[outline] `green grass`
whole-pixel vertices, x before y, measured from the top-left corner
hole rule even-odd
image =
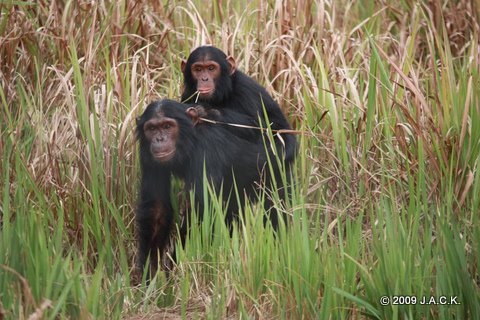
[[[480,176],[480,83],[478,46],[480,3],[476,1],[306,1],[295,3],[257,0],[246,2],[137,2],[124,0],[113,2],[52,1],[48,2],[2,1],[0,10],[0,319],[116,319],[164,318],[353,319],[480,319]],[[214,196],[203,223],[191,231],[186,248],[178,250],[178,265],[168,278],[162,271],[147,285],[133,286],[136,251],[134,213],[139,181],[138,155],[134,135],[135,119],[150,100],[180,97],[181,88],[180,62],[196,45],[213,43],[235,57],[240,68],[268,88],[300,135],[291,202],[283,205],[276,193],[267,191],[279,209],[289,214],[289,225],[274,236],[270,227],[263,225],[263,205],[248,204],[232,236],[222,222],[223,206]],[[419,304],[423,297],[455,297],[459,304]],[[417,299],[414,304],[380,304],[381,296]]]

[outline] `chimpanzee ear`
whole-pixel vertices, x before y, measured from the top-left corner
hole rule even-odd
[[[181,64],[181,68],[183,74],[185,72],[186,64],[186,60],[182,59]]]
[[[236,63],[233,57],[232,56],[228,56],[227,59],[227,61],[230,67],[230,71],[229,75],[233,75],[231,74],[235,73],[236,69]]]
[[[201,114],[200,116],[201,109],[203,109],[203,107],[199,106],[191,106],[193,107],[189,107],[186,111],[187,116],[192,120],[193,126],[196,126],[200,121]]]
[[[189,116],[192,120],[196,121],[197,120],[199,115],[198,114],[198,110],[195,108],[198,106],[191,106],[193,107],[189,107],[186,111],[187,116]]]

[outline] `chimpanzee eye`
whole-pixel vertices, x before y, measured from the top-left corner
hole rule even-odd
[[[168,124],[164,124],[163,128],[167,130],[171,128],[171,125],[167,123]]]
[[[216,67],[212,65],[211,64],[208,68],[209,71],[213,71],[215,68]]]

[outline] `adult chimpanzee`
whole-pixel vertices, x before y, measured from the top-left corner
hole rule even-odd
[[[182,61],[181,66],[184,77],[184,90],[181,98],[183,102],[197,102],[205,107],[212,107],[218,109],[220,113],[211,113],[211,118],[224,122],[257,127],[261,126],[265,128],[268,120],[273,130],[291,129],[279,106],[260,84],[236,68],[235,60],[217,48],[209,46],[201,46],[194,50],[186,61]],[[296,138],[291,134],[283,134],[281,139],[276,139],[276,146],[278,150],[284,150],[284,161],[288,169],[295,157],[296,151]],[[255,143],[263,145],[262,132],[258,130],[230,126],[229,130],[235,135]],[[265,112],[268,118],[264,118]]]
[[[205,174],[217,194],[221,191],[227,210],[226,219],[228,224],[236,217],[238,206],[243,204],[244,196],[252,198],[255,194],[255,183],[264,177],[261,167],[266,161],[261,152],[262,146],[237,137],[223,127],[205,123],[197,124],[199,116],[208,116],[209,110],[168,100],[150,103],[137,121],[137,136],[139,140],[141,172],[141,191],[136,216],[139,240],[139,266],[144,269],[148,255],[151,262],[151,272],[155,272],[159,261],[167,243],[173,224],[173,211],[170,197],[171,175],[184,179],[186,191],[194,190],[195,205],[201,218],[204,206],[203,178]],[[239,191],[240,203],[231,193],[235,183]],[[186,229],[186,224],[181,228],[183,241]],[[271,216],[272,224],[276,224],[276,217]]]

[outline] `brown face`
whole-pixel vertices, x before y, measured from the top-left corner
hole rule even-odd
[[[220,77],[221,73],[221,69],[220,65],[216,62],[211,60],[205,60],[203,61],[198,61],[192,64],[191,68],[191,72],[194,79],[197,85],[197,90],[199,94],[200,98],[204,99],[212,97],[215,91],[216,80]]]
[[[150,145],[150,152],[155,160],[162,163],[170,161],[174,157],[176,150],[176,143],[178,136],[179,129],[176,120],[164,116],[160,112],[157,115],[146,122],[143,127],[144,134]]]

